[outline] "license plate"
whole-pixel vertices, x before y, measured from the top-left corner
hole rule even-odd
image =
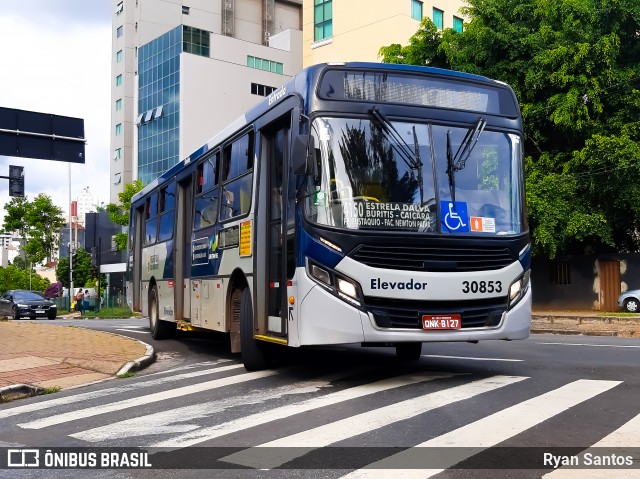
[[[451,314],[449,315],[423,315],[422,320],[423,330],[453,330],[461,328],[461,314]]]
[[[35,313],[38,314],[43,314],[46,312],[43,310],[36,310]]]

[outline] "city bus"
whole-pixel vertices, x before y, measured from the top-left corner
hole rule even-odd
[[[128,245],[127,299],[132,310],[149,317],[152,338],[162,339],[177,331],[206,330],[229,334],[231,352],[239,353],[247,370],[268,368],[275,348],[346,344],[393,347],[401,360],[420,359],[422,343],[491,340],[516,340],[528,337],[531,323],[530,240],[525,207],[522,118],[516,96],[507,84],[481,76],[428,67],[354,62],[314,65],[303,70],[146,187],[132,198]]]

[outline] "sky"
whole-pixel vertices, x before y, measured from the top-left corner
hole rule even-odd
[[[85,137],[87,141],[85,148],[85,164],[71,164],[71,199],[75,200],[83,188],[89,187],[95,204],[109,203],[109,191],[111,84],[111,0],[20,0],[15,2],[4,2],[0,15],[0,107],[48,113],[84,119]],[[47,194],[66,216],[69,209],[69,163],[58,161],[0,156],[0,176],[8,176],[9,165],[23,166],[25,175],[25,196],[31,201],[40,193]],[[0,227],[5,214],[4,205],[12,199],[8,194],[8,180],[0,178]]]

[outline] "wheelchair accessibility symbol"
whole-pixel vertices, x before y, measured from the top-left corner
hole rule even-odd
[[[441,224],[443,232],[459,233],[460,232],[470,232],[468,219],[467,206],[466,202],[449,202],[441,202]]]

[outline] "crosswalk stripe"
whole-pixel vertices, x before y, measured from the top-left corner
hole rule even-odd
[[[337,404],[349,400],[363,397],[384,391],[422,382],[453,377],[455,373],[420,375],[409,374],[357,386],[332,393],[319,397],[243,417],[235,420],[209,427],[200,429],[153,444],[151,447],[186,447],[219,437],[231,432],[235,432],[323,407]]]
[[[308,394],[315,393],[324,388],[331,387],[332,382],[373,370],[368,366],[346,369],[305,381],[285,385],[273,388],[260,389],[241,396],[234,396],[172,409],[124,420],[72,434],[69,436],[89,442],[99,442],[122,438],[124,433],[128,438],[152,435],[189,432],[199,427],[195,424],[186,422],[200,419],[239,406],[253,404],[259,404],[286,396],[294,400],[293,396],[297,394]]]
[[[98,398],[106,396],[164,384],[179,380],[192,378],[242,368],[242,363],[190,372],[162,378],[141,381],[131,384],[114,387],[86,393],[82,393],[66,397],[47,400],[6,409],[0,411],[0,419],[11,417],[16,415],[28,413],[84,401]],[[228,362],[228,360],[219,360],[220,363]],[[214,365],[217,363],[210,363]]]
[[[597,448],[616,448],[615,453],[618,456],[630,456],[634,458],[635,465],[639,463],[640,459],[638,451],[640,447],[640,415],[637,415],[618,429],[606,436],[586,450],[582,453],[591,453],[596,456],[601,455],[594,451]],[[633,469],[624,469],[616,468],[615,470],[595,469],[576,469],[560,468],[543,476],[544,479],[598,479],[604,477],[614,477],[617,479],[637,479],[639,475],[637,467]]]
[[[384,477],[425,479],[438,473],[477,453],[478,448],[490,448],[574,406],[605,392],[621,383],[621,381],[587,380],[578,380],[571,383],[493,414],[484,418],[422,443],[412,448],[375,462],[344,476],[349,479],[371,478]],[[422,453],[418,448],[437,447],[457,448],[456,453],[446,458],[447,464],[438,463],[439,469],[404,469],[409,464],[421,464]]]
[[[426,412],[488,392],[527,379],[526,377],[508,376],[495,376],[439,391],[419,396],[317,427],[232,454],[220,460],[255,468],[275,468],[307,453],[314,449],[320,448],[354,436],[372,431],[399,421],[406,420]],[[258,448],[270,448],[261,452]]]
[[[521,362],[525,361],[521,359],[499,358],[479,357],[450,356],[445,355],[423,354],[422,357],[427,357],[441,359],[459,359],[467,361],[467,360],[478,361],[494,361],[515,362]]]
[[[279,373],[274,370],[268,370],[237,375],[218,379],[150,394],[109,404],[77,410],[66,413],[51,416],[41,419],[17,425],[26,429],[40,429],[59,424],[115,411],[120,411],[129,408],[139,406],[196,393],[244,382],[271,376]]]

